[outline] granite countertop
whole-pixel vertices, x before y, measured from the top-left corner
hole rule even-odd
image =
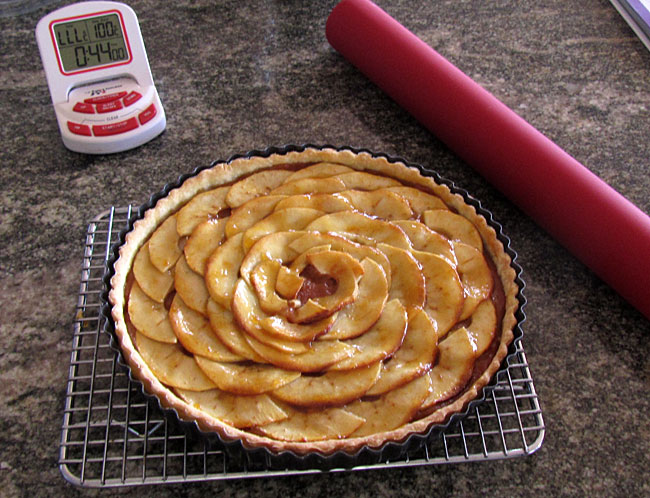
[[[524,345],[547,427],[542,447],[530,456],[499,461],[290,477],[263,478],[121,489],[118,494],[138,496],[261,495],[344,496],[441,495],[517,495],[638,496],[650,494],[647,476],[650,450],[649,398],[650,376],[650,322],[620,297],[331,48],[325,38],[324,23],[336,1],[175,1],[131,0],[140,22],[154,77],[169,120],[164,134],[142,147],[120,154],[93,156],[69,152],[61,143],[33,32],[39,18],[65,2],[25,2],[20,12],[11,10],[16,2],[0,2],[0,235],[0,495],[9,496],[68,496],[97,494],[65,482],[58,467],[59,444],[86,227],[91,219],[111,206],[139,205],[177,175],[233,154],[285,143],[347,144],[403,157],[431,168],[476,196],[504,226],[523,268],[527,300]],[[650,213],[650,87],[650,54],[607,0],[520,2],[512,0],[415,2],[400,0],[378,0],[379,5],[644,211]]]

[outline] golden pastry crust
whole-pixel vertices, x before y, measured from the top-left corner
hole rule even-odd
[[[141,380],[147,392],[157,397],[162,406],[176,410],[181,419],[195,422],[202,431],[210,433],[215,432],[224,440],[239,440],[248,448],[264,447],[274,453],[290,451],[300,455],[316,452],[326,456],[340,450],[352,454],[365,447],[378,448],[388,441],[402,442],[411,434],[424,434],[433,424],[444,423],[449,416],[462,410],[473,399],[498,371],[513,338],[513,329],[516,325],[515,313],[518,307],[516,277],[509,258],[494,230],[480,214],[459,195],[451,192],[447,186],[437,184],[431,177],[423,176],[417,169],[363,152],[357,153],[348,150],[318,149],[308,148],[304,151],[273,154],[268,157],[239,158],[227,163],[217,164],[189,178],[179,187],[172,190],[145,213],[126,236],[115,265],[109,294],[116,335],[125,359],[136,377]],[[159,226],[200,194],[220,187],[234,184],[243,178],[283,164],[281,171],[292,171],[285,165],[296,165],[296,169],[323,162],[343,166],[355,171],[371,173],[432,194],[437,197],[454,213],[470,221],[480,235],[483,253],[488,255],[502,291],[501,314],[498,320],[497,338],[491,349],[492,358],[479,375],[474,374],[470,384],[444,402],[435,402],[428,408],[410,416],[415,418],[394,429],[366,435],[361,431],[359,436],[310,441],[280,440],[270,436],[272,430],[240,429],[198,407],[198,403],[185,401],[179,389],[170,388],[154,372],[156,368],[148,365],[135,342],[133,333],[128,324],[129,283],[139,251],[149,240]],[[264,196],[283,183],[287,175],[268,175],[268,186],[251,194],[244,189],[225,198],[233,213],[239,202],[246,202],[247,197]],[[430,398],[433,389],[430,385],[416,387],[413,380],[413,391]],[[369,402],[361,411],[350,404],[344,406],[363,420],[362,411],[372,409]],[[431,375],[433,364],[414,374],[416,380]],[[440,327],[444,320],[440,315],[436,326]],[[409,308],[408,319],[417,312]],[[431,303],[434,296],[428,296],[426,302]],[[423,220],[423,214],[419,213],[416,219]],[[438,340],[448,333],[446,329]],[[356,415],[349,416],[352,423]],[[394,191],[402,195],[398,187]],[[468,326],[466,319],[461,325]],[[455,323],[454,330],[461,326]],[[301,216],[310,214],[302,211]]]

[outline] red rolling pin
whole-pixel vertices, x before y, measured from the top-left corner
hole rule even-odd
[[[332,46],[510,199],[650,320],[650,217],[604,182],[372,2],[368,0],[343,0],[331,12],[326,25],[327,39]]]

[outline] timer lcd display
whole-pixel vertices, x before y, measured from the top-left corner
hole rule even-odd
[[[60,56],[61,64],[65,72],[72,72],[127,60],[130,56],[120,20],[117,13],[107,14],[78,20],[61,22],[53,26],[54,37]]]

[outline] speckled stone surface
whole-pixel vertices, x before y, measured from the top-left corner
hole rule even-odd
[[[543,447],[531,456],[496,462],[379,470],[342,474],[238,480],[187,485],[165,485],[112,491],[124,496],[322,496],[467,495],[538,496],[649,496],[647,470],[650,463],[650,323],[358,72],[327,44],[324,23],[335,1],[175,1],[134,0],[129,3],[138,13],[154,77],[168,116],[167,132],[142,148],[114,155],[88,157],[65,150],[60,140],[33,32],[39,18],[64,2],[51,2],[39,9],[34,1],[20,14],[4,12],[0,20],[0,441],[0,496],[68,496],[100,494],[68,484],[59,472],[57,458],[85,231],[89,220],[112,205],[141,204],[161,186],[195,167],[248,150],[287,143],[349,144],[397,155],[434,169],[478,197],[504,226],[523,268],[528,301],[524,345],[547,425]],[[378,4],[647,213],[650,209],[650,55],[607,0],[518,2],[513,0],[412,2],[401,0],[380,0]]]

